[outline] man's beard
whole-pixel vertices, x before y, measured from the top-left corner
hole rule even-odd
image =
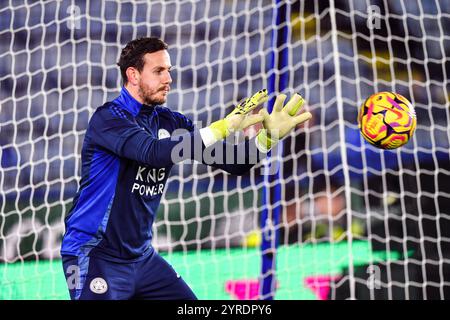
[[[166,102],[166,98],[156,98],[152,96],[155,95],[160,91],[153,92],[144,84],[143,83],[139,83],[139,92],[138,92],[140,97],[146,105],[160,105],[165,103]]]

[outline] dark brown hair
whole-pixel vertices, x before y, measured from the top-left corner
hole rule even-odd
[[[144,37],[142,38],[135,39],[127,43],[127,44],[121,53],[120,58],[117,64],[120,68],[121,73],[124,85],[128,82],[126,71],[129,67],[134,67],[140,72],[142,71],[145,63],[144,58],[144,54],[156,52],[162,50],[167,50],[168,45],[160,39],[155,37]]]

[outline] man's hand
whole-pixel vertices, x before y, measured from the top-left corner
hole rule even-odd
[[[232,133],[239,130],[242,130],[250,126],[263,121],[264,117],[260,114],[250,114],[255,108],[268,100],[267,90],[264,89],[259,91],[250,98],[248,98],[236,106],[234,110],[224,118],[211,124],[208,128],[211,129],[215,141],[224,139]]]
[[[284,102],[286,99],[286,95],[280,94],[276,99],[271,115],[269,115],[266,109],[261,109],[259,114],[264,117],[263,124],[264,128],[258,133],[257,140],[258,145],[263,151],[267,151],[277,143],[281,139],[291,132],[296,126],[309,120],[313,115],[309,112],[305,112],[297,116],[296,115],[302,107],[304,103],[304,99],[298,94],[294,94],[287,104],[283,107]]]

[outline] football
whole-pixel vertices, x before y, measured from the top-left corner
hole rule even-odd
[[[414,108],[408,99],[397,93],[389,92],[380,92],[370,96],[363,104],[360,109],[358,116],[358,125],[362,135],[370,144],[382,149],[394,149],[402,146],[407,143],[415,131],[417,119]]]

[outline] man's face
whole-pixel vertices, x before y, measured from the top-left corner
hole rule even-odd
[[[161,50],[159,51],[145,54],[144,59],[145,63],[143,69],[139,74],[139,95],[143,102],[148,105],[158,105],[166,102],[168,93],[170,90],[170,84],[173,82],[170,74],[171,67],[172,69],[169,53],[165,50]]]

